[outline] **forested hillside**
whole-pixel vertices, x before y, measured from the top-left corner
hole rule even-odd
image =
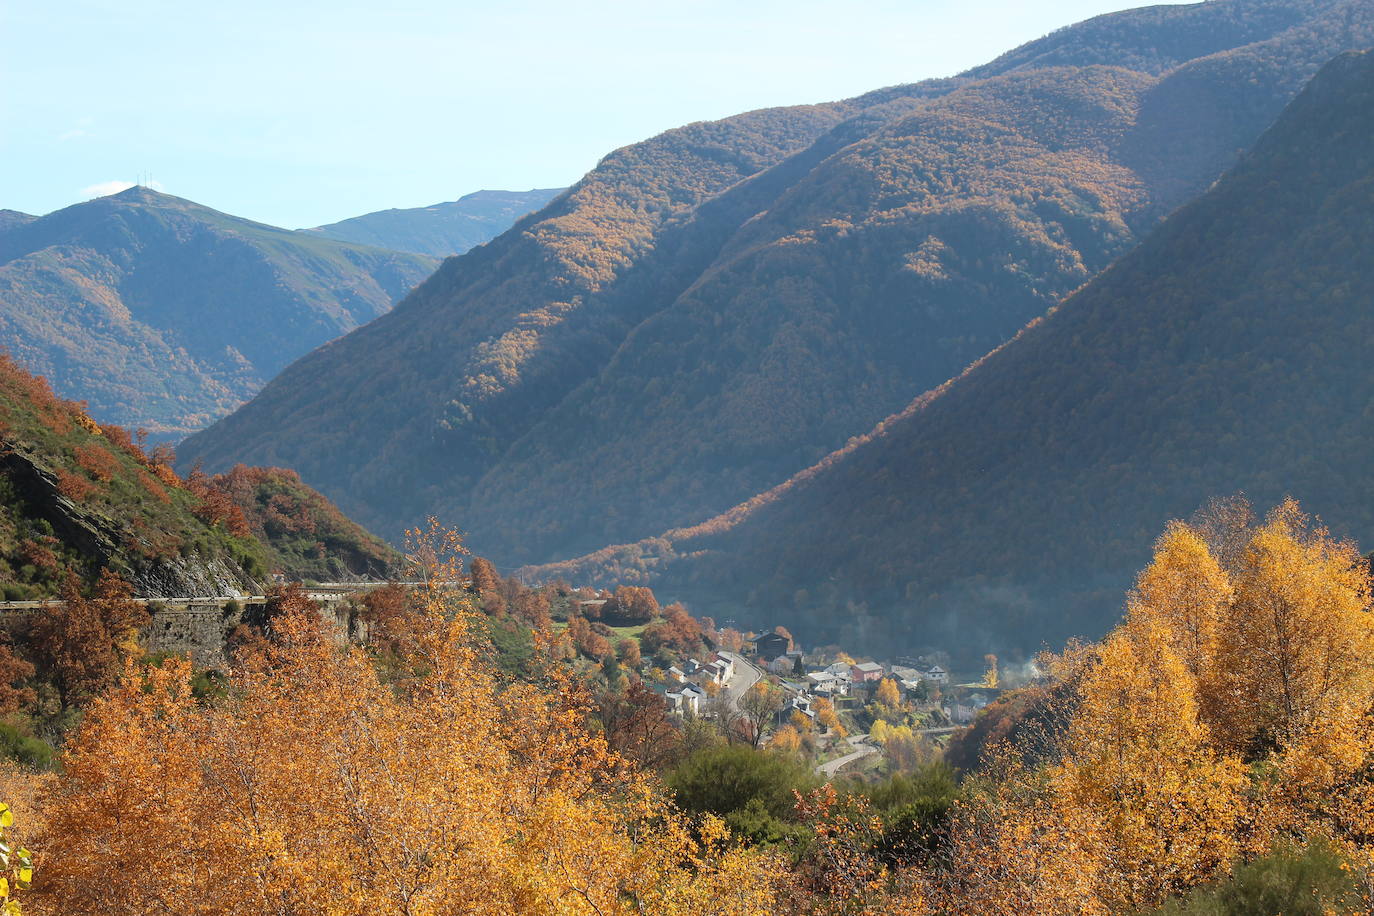
[[[294,471],[278,468],[255,468],[239,465],[206,481],[210,486],[228,496],[242,512],[248,528],[266,548],[270,567],[290,581],[317,581],[336,582],[360,579],[383,580],[398,573],[402,566],[401,554],[342,514],[329,500],[303,483]]]
[[[455,201],[424,207],[378,211],[300,232],[338,240],[427,255],[441,258],[462,253],[501,234],[521,217],[543,207],[564,189],[536,189],[524,192],[485,190],[466,195]]]
[[[64,590],[71,575],[84,586],[106,572],[117,575],[141,598],[259,594],[272,576],[331,581],[387,577],[401,566],[395,551],[340,513],[334,505],[287,470],[239,467],[213,478],[195,471],[184,479],[173,470],[174,454],[166,445],[149,447],[118,425],[97,423],[79,404],[58,398],[44,379],[29,373],[0,353],[0,596],[9,601],[50,597]]]
[[[992,644],[1029,650],[1073,633],[1099,634],[1117,616],[1122,586],[1167,518],[1187,516],[1214,495],[1240,491],[1269,504],[1291,493],[1340,532],[1367,538],[1374,529],[1374,507],[1359,495],[1373,436],[1374,377],[1368,370],[1374,296],[1374,54],[1349,54],[1327,65],[1243,161],[1212,190],[1174,215],[1139,248],[1010,343],[797,478],[711,522],[548,572],[582,576],[595,568],[624,583],[636,571],[668,596],[689,597],[700,612],[776,615],[809,642],[841,637],[849,644]]]
[[[15,213],[0,219],[0,341],[24,365],[48,376],[61,396],[85,400],[100,421],[145,428],[161,438],[174,438],[204,426],[238,406],[290,362],[306,352],[378,316],[431,272],[437,262],[430,257],[308,237],[221,213],[185,200],[140,187],[34,218]]]
[[[213,595],[252,590],[270,571],[267,555],[226,501],[197,480],[188,485],[170,468],[171,454],[164,448],[146,452],[121,426],[96,424],[78,405],[57,398],[44,380],[30,374],[0,354],[0,588],[8,601],[55,595],[72,573],[82,582],[93,582],[102,569],[115,572],[147,597]]]
[[[183,456],[219,469],[238,461],[291,466],[357,516],[389,535],[431,510],[471,530],[475,547],[504,563],[547,559],[647,535],[721,511],[810,464],[999,344],[1122,254],[1165,213],[1206,187],[1251,144],[1319,65],[1341,50],[1374,43],[1374,14],[1364,2],[1222,0],[1112,14],[1053,34],[961,78],[896,88],[834,105],[757,112],[714,124],[693,125],[612,154],[565,197],[487,246],[449,263],[390,316],[300,361],[236,415],[188,442]]]

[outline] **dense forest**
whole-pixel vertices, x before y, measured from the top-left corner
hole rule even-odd
[[[1374,41],[1367,3],[1223,1],[1112,14],[1059,32],[961,78],[893,88],[839,104],[753,113],[713,124],[697,124],[613,153],[567,195],[483,248],[451,262],[394,313],[294,366],[237,415],[185,444],[183,456],[220,469],[239,461],[292,466],[352,514],[388,536],[427,511],[462,521],[478,548],[509,564],[560,557],[650,535],[724,511],[814,462],[1001,343],[1131,247],[1160,217],[1206,187],[1248,147],[1321,64],[1340,51]]]
[[[1331,63],[1237,167],[1209,193],[1177,212],[1140,247],[1013,341],[797,478],[702,525],[549,569],[582,582],[596,570],[610,581],[645,581],[714,615],[779,614],[807,640],[944,645],[978,643],[1025,651],[1076,633],[1099,634],[1117,610],[1117,596],[1153,530],[1170,517],[1185,516],[1214,493],[1241,491],[1271,503],[1292,492],[1342,531],[1358,535],[1374,530],[1368,506],[1355,498],[1370,437],[1365,409],[1374,397],[1366,367],[1371,281],[1367,252],[1374,243],[1367,204],[1374,179],[1374,58],[1350,54]]]
[[[294,359],[385,312],[437,266],[433,258],[301,235],[232,216],[142,186],[36,217],[0,221],[0,341],[22,364],[47,376],[61,395],[86,401],[92,414],[104,422],[145,429],[164,442],[204,426],[238,406]]]

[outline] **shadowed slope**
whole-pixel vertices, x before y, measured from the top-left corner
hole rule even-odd
[[[1238,167],[1206,195],[1178,212],[1134,252],[1013,341],[816,468],[711,522],[543,572],[564,575],[642,575],[664,594],[691,597],[705,613],[740,612],[782,621],[809,642],[841,637],[846,643],[1035,646],[1077,632],[1098,635],[1115,616],[1120,592],[1167,518],[1186,515],[1212,496],[1244,490],[1261,506],[1292,493],[1340,531],[1366,539],[1374,530],[1374,508],[1359,495],[1374,432],[1368,352],[1374,337],[1374,269],[1374,55],[1349,55],[1331,62]]]

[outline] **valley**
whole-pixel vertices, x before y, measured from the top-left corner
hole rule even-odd
[[[964,9],[793,6],[764,23],[761,10],[453,7],[179,10],[174,22],[136,0],[130,33],[93,6],[63,14],[61,68],[33,54],[60,23],[45,9],[11,17],[27,80],[10,138],[36,177],[0,210],[0,913],[33,916],[314,916],[1364,916],[1374,905],[1374,508],[1359,495],[1374,434],[1374,2],[1367,0],[1225,0],[1119,8],[1064,26],[1047,5],[986,2],[973,35]],[[195,165],[158,171],[168,185],[307,227],[283,230],[114,176],[151,150]],[[70,75],[116,94],[140,73],[153,105],[70,99]],[[938,75],[932,35],[965,55]],[[865,69],[900,38],[899,69]]]

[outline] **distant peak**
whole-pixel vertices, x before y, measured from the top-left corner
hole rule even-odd
[[[126,200],[170,200],[173,196],[144,185],[135,185],[124,190],[108,196]]]

